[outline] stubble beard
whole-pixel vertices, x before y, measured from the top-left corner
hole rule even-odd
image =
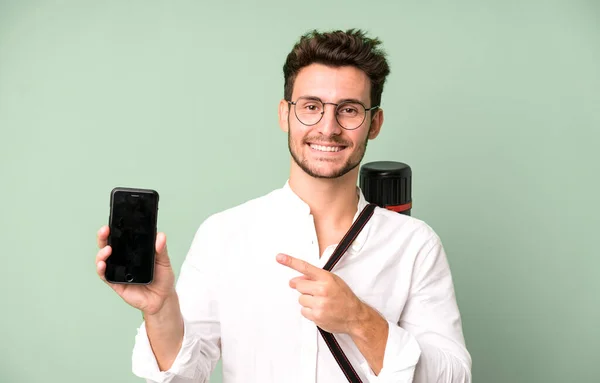
[[[290,124],[288,120],[288,149],[294,161],[305,173],[314,178],[327,179],[335,179],[343,176],[358,166],[362,161],[366,152],[369,137],[368,133],[365,140],[349,158],[341,168],[333,173],[329,174],[325,174],[319,173],[317,167],[311,168],[311,167],[306,158],[302,159],[299,158],[299,154],[294,149],[294,145],[292,144]],[[303,139],[298,150],[300,152],[306,143],[305,139]],[[352,148],[348,147],[343,150],[351,150]],[[334,138],[332,141],[338,143],[342,142],[336,142]]]

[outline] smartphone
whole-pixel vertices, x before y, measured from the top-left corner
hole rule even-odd
[[[154,274],[155,252],[155,242],[156,238],[159,195],[155,190],[117,187],[111,191],[110,202],[109,231],[108,244],[113,250],[106,262],[105,276],[107,281],[113,283],[136,284],[148,284],[152,282]]]

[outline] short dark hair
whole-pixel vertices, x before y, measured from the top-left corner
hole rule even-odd
[[[302,68],[315,63],[336,67],[347,66],[353,66],[365,72],[371,81],[371,90],[370,94],[372,106],[380,105],[384,85],[386,78],[390,72],[386,57],[386,53],[380,48],[381,42],[378,38],[368,38],[365,32],[359,29],[350,29],[346,31],[338,30],[326,32],[311,31],[301,36],[287,57],[283,67],[285,83],[284,88],[284,98],[290,101],[296,76]]]

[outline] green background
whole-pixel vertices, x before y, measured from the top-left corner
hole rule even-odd
[[[386,118],[381,135],[370,143],[365,161],[390,160],[407,162],[413,169],[414,216],[426,220],[442,237],[451,263],[468,346],[473,358],[474,383],[539,382],[598,382],[600,323],[598,232],[600,226],[598,203],[600,156],[600,1],[314,1],[14,1],[0,1],[0,233],[1,239],[0,382],[136,382],[130,363],[134,335],[141,318],[95,276],[95,231],[108,220],[109,191],[115,186],[153,187],[162,195],[158,229],[167,233],[171,257],[178,272],[195,230],[208,215],[283,186],[290,170],[286,138],[277,125],[277,106],[283,92],[282,63],[297,38],[309,29],[362,27],[383,40],[393,69],[382,98]],[[214,381],[221,382],[218,369]]]

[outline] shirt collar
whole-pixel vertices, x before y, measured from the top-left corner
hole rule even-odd
[[[282,189],[286,206],[294,211],[304,215],[310,214],[310,206],[298,196],[291,188],[289,184],[289,180],[288,178]],[[362,248],[367,238],[371,224],[366,224],[351,246],[352,250],[357,251]],[[368,204],[361,189],[357,185],[356,189],[359,199],[357,205],[357,210],[353,218],[353,223],[361,212]]]
[[[289,184],[289,180],[288,179],[282,189],[283,194],[286,207],[292,209],[292,210],[301,214],[306,215],[310,214],[310,209],[309,205],[298,196],[291,188]]]

